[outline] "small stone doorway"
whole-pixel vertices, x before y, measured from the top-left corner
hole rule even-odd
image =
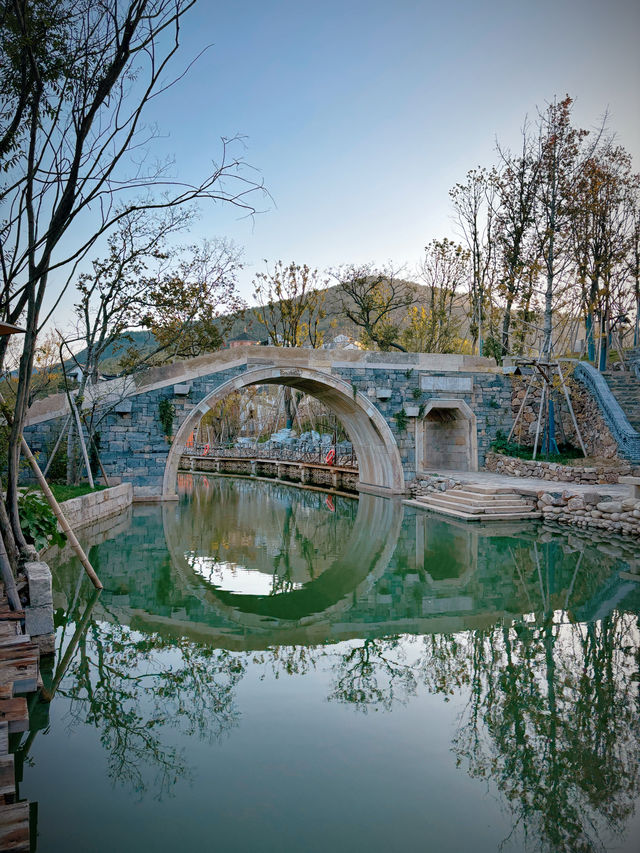
[[[463,400],[444,400],[432,399],[426,405],[423,417],[416,422],[416,457],[417,473],[436,470],[478,471],[477,434],[477,424],[475,415]]]

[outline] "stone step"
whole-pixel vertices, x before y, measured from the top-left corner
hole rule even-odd
[[[483,509],[497,507],[510,508],[514,506],[527,506],[526,502],[516,496],[495,497],[483,496],[479,496],[472,493],[462,494],[458,491],[454,492],[432,493],[421,498],[427,502],[434,500],[455,506],[461,506],[472,507],[481,512]]]
[[[442,499],[442,497],[433,497],[429,496],[427,500],[420,501],[430,508],[450,509],[459,512],[472,515],[489,515],[514,512],[519,513],[529,513],[534,511],[532,507],[522,502],[515,502],[508,504],[487,505],[481,506],[465,503],[462,501],[447,501]]]
[[[487,484],[465,483],[464,486],[464,491],[471,492],[478,494],[493,495],[513,495],[515,493],[512,487],[506,487]],[[455,490],[447,490],[450,492]]]
[[[435,512],[439,514],[467,521],[489,521],[493,522],[504,521],[531,520],[539,518],[540,513],[536,511],[520,512],[505,512],[488,515],[484,513],[472,513],[461,512],[450,507],[443,507],[429,506],[414,500],[407,500],[403,502],[408,505]]]
[[[465,489],[457,489],[441,493],[450,496],[462,496],[469,502],[489,503],[500,502],[510,502],[519,496],[514,491],[491,495],[475,492]]]

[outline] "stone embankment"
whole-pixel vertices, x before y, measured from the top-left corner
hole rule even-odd
[[[485,465],[486,470],[504,475],[516,477],[530,477],[548,481],[593,485],[602,484],[613,484],[619,482],[619,477],[632,474],[634,470],[630,464],[621,462],[615,465],[602,464],[595,466],[566,465],[538,460],[532,460],[516,458],[490,451],[486,456]]]
[[[67,500],[61,504],[64,515],[72,528],[77,529],[105,518],[119,514],[131,504],[133,499],[133,488],[131,483],[127,482],[122,484]]]
[[[408,489],[410,494],[413,499],[427,495],[436,492],[443,492],[449,490],[462,488],[463,485],[461,481],[451,477],[440,475],[431,475],[425,478],[416,478],[408,484]]]
[[[578,495],[568,490],[561,493],[547,492],[539,492],[537,505],[543,515],[544,520],[574,525],[581,528],[593,528],[626,536],[640,537],[640,498],[628,497],[620,500],[590,492]]]

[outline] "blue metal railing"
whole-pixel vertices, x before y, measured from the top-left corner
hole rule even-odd
[[[623,410],[613,394],[602,374],[587,362],[578,362],[575,367],[574,377],[584,385],[596,401],[605,421],[618,445],[619,453],[631,462],[640,462],[640,435],[629,422]]]

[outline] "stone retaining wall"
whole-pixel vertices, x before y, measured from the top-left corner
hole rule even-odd
[[[583,528],[593,528],[625,536],[640,537],[640,499],[632,497],[616,500],[592,492],[579,496],[566,492],[559,493],[539,492],[537,506],[542,511],[544,520],[574,525]]]
[[[621,463],[615,467],[603,465],[592,467],[588,467],[577,465],[565,465],[538,460],[522,459],[501,454],[491,451],[486,455],[485,466],[486,470],[509,476],[520,477],[528,477],[557,482],[570,482],[582,484],[610,484],[619,482],[619,476],[625,476],[632,473],[632,466],[627,463]]]
[[[70,525],[74,530],[95,522],[101,519],[119,514],[131,504],[133,499],[133,485],[128,482],[113,487],[67,500],[61,504],[62,510]]]
[[[583,385],[572,378],[572,367],[568,364],[563,366],[563,370],[570,395],[574,412],[586,450],[589,456],[612,460],[618,458],[618,446],[595,401]],[[533,447],[540,401],[541,389],[539,382],[536,388],[530,391],[519,423],[512,440],[529,447]],[[568,443],[580,447],[571,418],[563,398],[560,407],[556,409],[557,441],[561,441],[563,433]],[[519,411],[530,376],[513,376],[511,407],[514,419]]]
[[[416,478],[408,484],[409,494],[414,498],[434,492],[442,492],[451,489],[457,489],[461,488],[463,484],[459,480],[449,477],[438,475],[430,475],[423,478]]]

